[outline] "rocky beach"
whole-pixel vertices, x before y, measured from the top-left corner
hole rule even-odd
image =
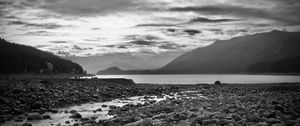
[[[218,83],[214,84],[180,85],[139,84],[135,84],[132,80],[122,79],[115,80],[89,79],[20,79],[2,78],[0,81],[0,107],[1,116],[0,120],[3,126],[8,122],[15,125],[26,126],[34,125],[34,122],[40,120],[52,120],[52,122],[44,125],[71,125],[76,126],[80,125],[87,126],[116,126],[120,125],[133,126],[187,126],[218,125],[235,126],[242,125],[246,126],[250,125],[265,126],[289,126],[300,125],[300,84],[224,84]],[[90,108],[94,113],[103,112],[110,118],[92,117],[85,117],[85,114],[78,111],[64,108],[75,106],[85,106],[86,103],[92,103],[94,108]],[[53,122],[55,114],[63,114],[69,118],[63,123],[57,123]],[[109,104],[109,101],[114,101],[114,99],[128,100],[120,106]],[[143,102],[130,102],[132,96],[140,96],[138,100]]]

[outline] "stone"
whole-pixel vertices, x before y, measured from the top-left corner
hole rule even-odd
[[[73,126],[79,126],[79,124],[78,123],[74,123]]]
[[[30,105],[30,110],[36,109],[40,109],[42,104],[40,102],[36,102]]]
[[[267,122],[272,124],[274,123],[278,123],[282,122],[278,119],[274,118],[270,118],[266,120],[268,121]]]
[[[297,118],[295,121],[296,126],[297,125],[300,125],[300,118]]]
[[[284,123],[289,126],[293,126],[295,124],[295,120],[288,120]]]
[[[107,120],[103,122],[103,126],[117,126],[119,125],[114,122],[110,120]]]
[[[39,113],[35,112],[36,113],[28,113],[27,118],[27,120],[41,120],[42,118],[42,117]]]
[[[81,119],[82,122],[87,121],[90,119],[87,117],[85,117]]]
[[[157,114],[159,115],[155,115],[151,118],[154,119],[158,119],[165,118],[165,114]]]
[[[77,112],[76,110],[70,110],[69,113],[73,114]]]
[[[52,109],[48,110],[52,113],[58,113],[58,110]]]
[[[45,119],[51,119],[50,115],[43,115],[42,118]]]
[[[109,106],[104,104],[100,107],[102,107],[105,108]]]
[[[118,107],[114,105],[109,105],[109,109],[117,109]]]
[[[30,123],[24,123],[20,126],[32,126],[32,124]]]
[[[81,124],[84,126],[98,126],[97,122],[94,120],[87,120],[89,121],[85,121]]]
[[[76,112],[77,113],[73,113],[69,118],[82,118],[81,114],[80,114]]]
[[[129,123],[123,126],[152,126],[152,120],[150,119],[142,119],[140,120],[139,120],[135,122]]]
[[[99,108],[95,110],[93,110],[94,113],[99,112],[103,111],[101,110],[103,109]]]
[[[266,122],[260,122],[255,125],[257,126],[268,126],[270,125]]]
[[[190,121],[186,120],[181,120],[175,125],[178,126],[190,126],[192,123]]]
[[[217,121],[217,125],[223,125],[221,126],[228,124],[230,121],[223,119]]]
[[[271,126],[283,126],[285,125],[280,123],[276,123]]]
[[[213,120],[209,119],[206,119],[202,120],[202,122],[203,125],[208,125],[213,123]]]
[[[24,120],[26,117],[23,115],[19,115],[21,116],[17,116],[15,119],[16,122],[20,122]]]

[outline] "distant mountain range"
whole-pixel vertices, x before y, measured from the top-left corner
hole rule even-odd
[[[158,69],[150,70],[122,70],[116,67],[110,68],[103,71],[99,71],[98,74],[189,74],[212,73],[300,73],[300,32],[271,31],[267,33],[262,33],[238,37],[227,40],[219,40],[210,45],[206,47],[198,48],[190,52],[185,53],[176,58],[172,61],[163,67]]]
[[[50,53],[42,51],[32,47],[18,44],[11,43],[5,40],[0,38],[0,58],[1,56],[0,65],[0,74],[4,74],[25,73],[82,73],[84,72],[81,66],[80,65],[69,60],[63,59]]]
[[[76,56],[70,57],[64,57],[66,58],[73,61],[78,63],[89,73],[96,73],[100,70],[104,70],[111,67],[117,67],[123,70],[128,70],[149,69],[155,69],[160,68],[160,67],[165,65],[177,57],[180,54],[171,54],[153,55],[155,56],[150,55],[146,57],[144,56],[139,56],[127,54],[123,54],[121,53],[119,54],[109,54],[96,56],[80,57],[74,57]]]

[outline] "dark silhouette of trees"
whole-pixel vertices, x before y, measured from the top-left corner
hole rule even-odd
[[[82,73],[84,72],[82,68],[79,64],[73,62],[65,59],[63,59],[50,53],[39,50],[30,46],[21,45],[19,44],[11,43],[1,38],[0,39],[0,73],[6,73],[4,74],[13,73]]]

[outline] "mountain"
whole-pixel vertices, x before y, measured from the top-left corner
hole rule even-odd
[[[167,71],[171,73],[249,73],[253,72],[258,73],[272,72],[276,72],[276,70],[270,70],[259,68],[258,67],[260,63],[270,65],[275,63],[279,63],[284,60],[287,60],[287,58],[292,58],[294,63],[300,56],[300,32],[294,32],[272,31],[273,32],[263,33],[233,38],[228,40],[218,41],[209,46],[203,48],[199,48],[192,51],[184,54],[178,57],[168,64],[160,69],[162,71]],[[296,66],[287,66],[290,67],[298,67]],[[282,73],[288,72],[283,70]],[[296,72],[300,72],[300,71],[293,71]]]
[[[183,54],[176,58],[172,61],[163,67],[159,69],[151,70],[144,70],[141,74],[187,74],[210,73],[300,73],[300,32],[271,31],[267,33],[261,33],[233,38],[228,40],[219,40],[208,46],[196,49],[192,51]],[[130,74],[141,73],[141,71],[130,71]],[[122,73],[124,74],[124,70]]]
[[[108,54],[96,56],[80,57],[74,57],[76,56],[70,57],[65,57],[68,59],[75,62],[80,64],[88,73],[96,73],[100,70],[104,70],[111,67],[117,67],[123,70],[127,70],[148,69],[156,69],[161,67],[165,65],[177,57],[180,54],[173,53],[175,54],[171,54],[151,55],[142,55],[142,56],[127,54],[119,53],[121,54]]]
[[[127,74],[157,74],[155,73],[151,70],[123,70],[115,66],[108,68],[104,70],[101,70],[97,72],[98,75],[102,74],[103,75],[116,75],[120,74],[118,75]]]
[[[76,63],[73,62],[59,57],[54,55],[47,52],[42,51],[32,47],[18,44],[11,43],[5,40],[0,38],[0,58],[1,56],[0,65],[0,73],[2,74],[19,73],[83,73],[83,70],[81,66]]]

